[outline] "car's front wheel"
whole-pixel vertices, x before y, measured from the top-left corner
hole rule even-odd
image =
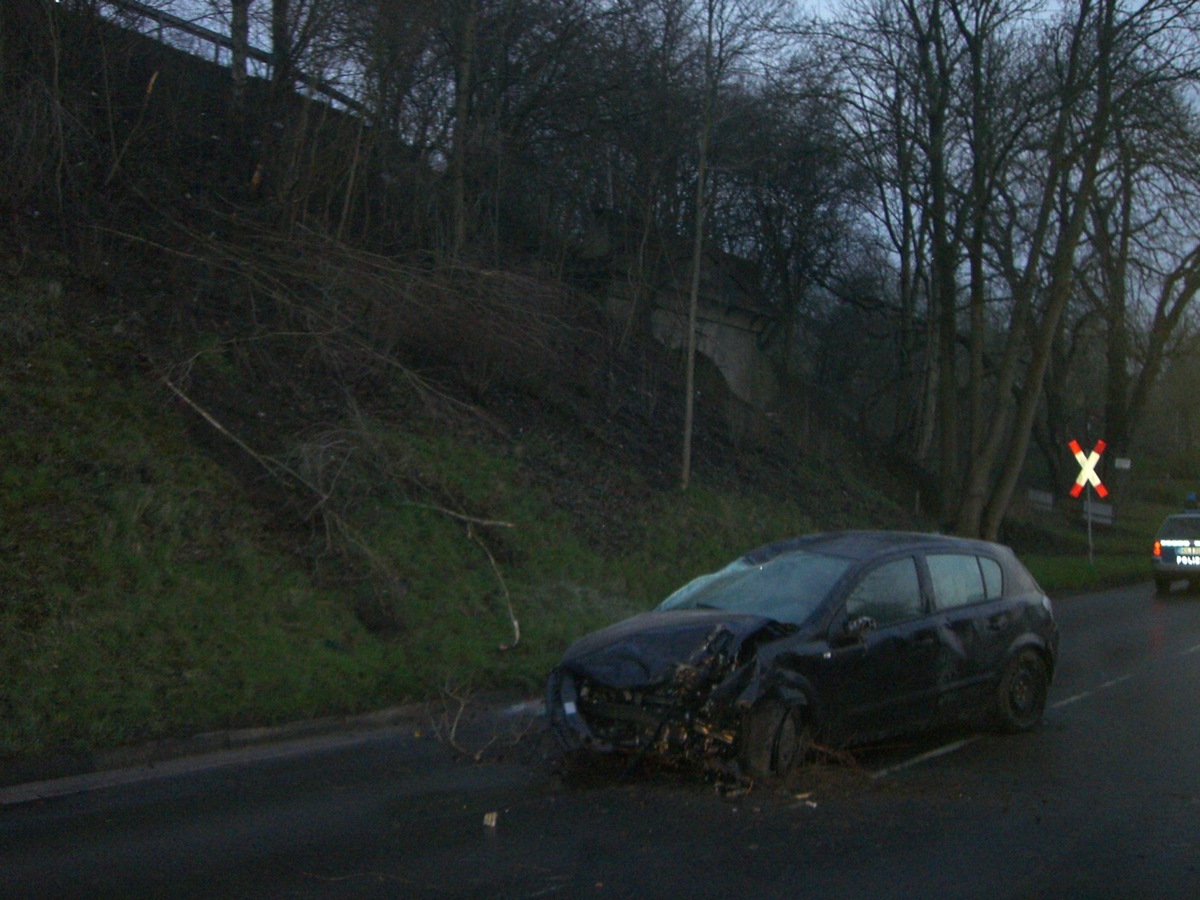
[[[743,731],[741,761],[752,776],[763,779],[783,779],[807,754],[810,742],[810,732],[802,712],[795,707],[777,700],[764,700],[757,704],[747,716]]]
[[[1019,652],[1010,660],[998,685],[996,700],[996,712],[999,725],[1003,731],[1016,732],[1029,730],[1039,723],[1044,713],[1049,684],[1048,670],[1045,662],[1038,651],[1028,648]]]

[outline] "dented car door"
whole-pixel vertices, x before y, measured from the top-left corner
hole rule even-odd
[[[930,718],[934,710],[939,643],[936,622],[932,620],[914,556],[907,556],[882,563],[866,571],[849,591],[841,614],[835,617],[829,635],[829,647],[819,681],[822,686],[821,706],[828,718],[828,730],[840,740],[873,740]]]
[[[939,695],[938,700],[939,712],[944,719],[977,711],[989,701],[993,684],[1012,644],[1025,624],[1013,606],[1003,595],[1002,567],[996,560],[978,555],[937,553],[926,555],[933,601],[940,624],[941,649],[938,667]]]

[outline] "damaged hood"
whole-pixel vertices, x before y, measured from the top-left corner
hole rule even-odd
[[[648,612],[638,615],[581,638],[567,649],[562,662],[562,668],[614,689],[632,689],[649,687],[669,681],[680,666],[694,667],[703,666],[716,655],[732,657],[747,638],[766,629],[775,630],[784,628],[776,620],[766,617],[718,610],[695,609]]]

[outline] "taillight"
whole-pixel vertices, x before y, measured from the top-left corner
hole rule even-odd
[[[1162,554],[1162,548],[1161,541],[1157,540],[1154,542],[1152,554],[1156,558],[1160,558]]]

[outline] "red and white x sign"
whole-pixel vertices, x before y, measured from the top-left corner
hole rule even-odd
[[[1085,456],[1077,441],[1073,440],[1069,444],[1070,449],[1079,463],[1081,470],[1070,491],[1071,497],[1078,497],[1087,483],[1095,487],[1097,494],[1100,498],[1106,497],[1108,492],[1096,472],[1095,468],[1106,446],[1104,440],[1098,440],[1093,451]]]

